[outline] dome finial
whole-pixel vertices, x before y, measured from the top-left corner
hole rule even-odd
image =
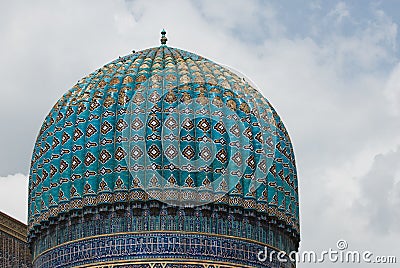
[[[162,45],[165,45],[168,39],[167,39],[165,35],[166,35],[166,32],[164,28],[161,32],[161,36],[162,35],[160,40]]]

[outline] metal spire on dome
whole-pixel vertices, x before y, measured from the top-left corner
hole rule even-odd
[[[161,36],[162,34],[160,41],[161,41],[161,45],[166,45],[167,40],[168,40],[165,35],[166,35],[166,32],[164,28],[161,32]]]

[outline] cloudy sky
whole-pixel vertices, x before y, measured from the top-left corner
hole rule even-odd
[[[300,184],[302,237],[301,250],[321,250],[335,249],[338,239],[346,239],[351,250],[370,250],[376,255],[397,255],[400,263],[400,91],[399,36],[398,31],[400,2],[394,0],[378,1],[224,1],[97,1],[0,1],[0,80],[1,86],[0,123],[0,209],[26,223],[27,199],[27,179],[32,148],[43,119],[59,97],[85,75],[121,55],[159,45],[160,29],[167,29],[168,45],[191,51],[239,70],[252,79],[275,107],[287,126],[293,142],[297,159]],[[364,267],[365,265],[340,264],[340,267]],[[316,265],[300,264],[302,268]],[[379,267],[371,263],[368,267]]]

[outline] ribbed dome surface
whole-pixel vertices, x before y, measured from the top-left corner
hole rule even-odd
[[[29,229],[31,234],[52,219],[94,207],[157,200],[175,205],[202,205],[211,202],[276,219],[298,235],[299,229],[297,181],[294,155],[289,136],[279,117],[266,99],[242,78],[226,68],[197,55],[171,47],[161,46],[124,56],[106,65],[82,79],[58,101],[46,118],[38,136],[32,157],[29,188]],[[207,142],[213,146],[206,146]]]

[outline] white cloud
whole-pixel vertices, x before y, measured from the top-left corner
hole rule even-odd
[[[276,9],[266,2],[255,1],[255,0],[246,1],[246,4],[239,0],[234,0],[229,2],[219,1],[207,0],[205,1],[196,1],[196,5],[199,9],[201,14],[207,21],[226,33],[233,35],[233,37],[241,40],[245,42],[259,42],[265,38],[270,37],[277,37],[282,35],[286,30],[283,24],[279,21]]]
[[[334,53],[331,55],[326,55],[336,62],[338,68],[337,71],[342,74],[350,73],[353,75],[359,72],[370,71],[376,71],[380,64],[393,64],[394,60],[393,56],[396,46],[395,46],[397,35],[397,24],[381,10],[377,10],[372,13],[372,18],[364,21],[354,21],[346,25],[344,29],[338,29],[326,36],[325,45],[327,49],[326,53]],[[347,30],[348,27],[353,30]]]
[[[390,108],[393,115],[397,116],[400,115],[400,64],[397,64],[397,65],[393,70],[390,75],[388,81],[387,81],[384,93],[388,100],[390,104]]]
[[[370,230],[379,234],[392,234],[396,232],[400,233],[400,227],[398,223],[400,220],[400,213],[399,209],[400,203],[400,168],[398,164],[400,161],[400,146],[396,150],[388,152],[384,154],[379,154],[374,157],[374,161],[370,169],[365,175],[360,178],[360,186],[361,195],[355,202],[354,211],[363,215],[367,218],[366,225]]]
[[[5,213],[25,223],[27,222],[27,211],[28,189],[28,180],[27,176],[19,173],[13,175],[9,175],[5,177],[0,177],[0,210]]]
[[[340,24],[343,20],[344,19],[350,17],[350,12],[345,2],[341,2],[337,3],[333,10],[330,11],[328,15],[328,16],[332,16],[335,20],[337,24],[338,23]]]

